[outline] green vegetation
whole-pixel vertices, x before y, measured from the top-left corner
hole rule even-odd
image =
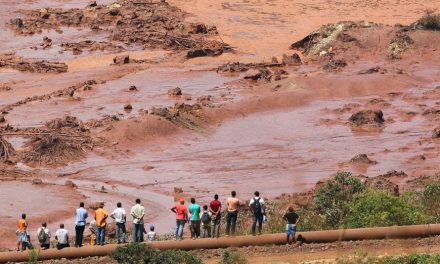
[[[223,250],[223,257],[222,261],[219,262],[219,264],[245,264],[249,263],[242,253],[235,249],[228,249],[230,248]]]
[[[381,226],[406,225],[429,223],[433,218],[427,215],[422,207],[418,205],[410,203],[408,197],[404,196],[397,197],[387,192],[369,190],[361,194],[353,201],[349,205],[350,210],[345,219],[345,227],[350,228],[370,227]]]
[[[34,249],[33,249],[29,251],[29,259],[28,263],[30,264],[34,264],[38,263],[38,252]]]
[[[421,18],[417,21],[417,25],[421,26],[423,29],[430,30],[440,30],[440,16],[438,13],[437,15],[432,12],[434,11],[426,11],[426,14]]]
[[[378,257],[370,256],[366,254],[357,254],[353,257],[349,258],[339,259],[335,262],[338,264],[396,264],[436,264],[440,263],[440,254],[416,254],[399,256],[383,257]]]
[[[173,264],[177,263],[184,264],[202,264],[201,260],[189,252],[177,250],[165,250],[161,251],[144,244],[132,243],[122,247],[118,247],[112,256],[118,263],[125,264]]]
[[[360,180],[351,175],[351,173],[343,172],[338,172],[329,180],[315,192],[316,197],[315,198],[312,205],[312,210],[313,210],[323,217],[324,224],[328,228],[337,228],[341,226],[346,216],[349,212],[351,203],[356,195],[364,191],[367,187]]]
[[[435,222],[440,222],[440,183],[434,183],[426,186],[424,192],[423,190],[421,201],[424,207],[435,219]]]

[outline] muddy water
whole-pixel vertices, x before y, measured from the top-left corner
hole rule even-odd
[[[88,204],[105,200],[110,211],[118,200],[128,209],[136,197],[141,197],[147,208],[147,222],[158,225],[158,233],[170,232],[174,222],[168,208],[173,202],[173,187],[180,187],[189,195],[197,197],[202,203],[207,202],[214,192],[219,193],[223,201],[231,189],[236,189],[241,199],[248,199],[256,188],[266,197],[303,190],[338,170],[348,170],[374,176],[392,169],[403,170],[409,174],[429,173],[437,169],[439,145],[429,139],[432,127],[420,113],[410,120],[402,114],[414,108],[415,102],[400,98],[391,100],[391,106],[383,110],[388,121],[382,132],[354,132],[345,123],[351,113],[338,114],[324,110],[337,108],[349,103],[364,101],[371,98],[355,98],[350,100],[316,101],[301,107],[265,112],[229,120],[204,132],[183,134],[169,141],[161,141],[129,149],[126,153],[90,154],[87,160],[57,169],[36,169],[36,173],[43,175],[44,180],[55,185],[36,186],[20,182],[0,182],[0,202],[7,205],[0,213],[4,220],[0,224],[7,227],[1,230],[6,237],[4,246],[13,247],[16,239],[13,235],[17,218],[23,212],[29,212],[32,232],[36,230],[40,221],[48,218],[52,230],[62,221],[73,231],[73,213],[80,199]],[[363,19],[389,23],[411,23],[426,9],[440,6],[437,2],[399,1],[382,1],[380,8],[376,2],[360,3],[356,1],[263,1],[259,0],[226,2],[199,0],[171,0],[193,15],[187,19],[217,25],[223,40],[237,48],[237,53],[225,54],[218,58],[203,58],[192,60],[171,69],[158,67],[115,77],[123,68],[109,67],[113,55],[91,56],[87,53],[73,58],[69,52],[60,54],[56,44],[67,40],[92,38],[100,40],[102,36],[92,36],[89,30],[64,29],[61,35],[52,31],[30,37],[17,37],[4,26],[0,26],[0,47],[6,51],[13,51],[30,58],[69,60],[69,73],[56,75],[41,75],[2,70],[0,74],[1,83],[11,83],[14,91],[0,92],[0,105],[12,103],[29,96],[45,94],[88,79],[112,77],[116,80],[100,84],[91,91],[78,92],[74,99],[61,99],[33,103],[15,109],[7,115],[7,121],[16,126],[40,125],[46,121],[69,113],[85,120],[101,117],[106,114],[122,113],[126,116],[135,115],[139,109],[175,103],[165,94],[168,89],[178,85],[193,99],[202,95],[218,95],[231,92],[224,83],[231,79],[208,72],[190,72],[190,68],[209,65],[217,65],[224,61],[247,60],[258,61],[290,52],[287,47],[293,42],[323,24],[340,20]],[[16,16],[15,10],[47,7],[83,7],[90,1],[24,1],[20,2],[0,1],[3,7],[0,13],[1,25]],[[346,162],[358,153],[365,153],[379,164],[359,169]],[[55,47],[48,50],[29,50],[30,46],[38,45],[44,35],[52,37]],[[73,191],[60,186],[67,180],[73,180],[79,187]],[[126,103],[133,103],[133,113],[123,113],[122,106]],[[23,139],[13,137],[12,142],[17,148],[23,144]],[[139,92],[130,94],[126,89],[131,85],[137,85]],[[424,162],[413,157],[422,153],[428,157]],[[147,165],[154,167],[147,171],[142,168]],[[435,99],[425,102],[434,105]],[[20,168],[30,169],[19,163]]]
[[[231,90],[225,83],[231,81],[233,78],[220,76],[213,72],[195,71],[191,72],[174,68],[156,68],[130,74],[119,79],[95,86],[92,91],[80,91],[76,93],[74,98],[62,98],[28,104],[12,111],[8,115],[8,119],[11,120],[10,124],[14,126],[24,127],[29,126],[38,126],[52,119],[66,115],[66,114],[73,115],[84,121],[101,118],[106,115],[122,115],[128,117],[137,115],[140,109],[147,110],[154,106],[166,106],[173,105],[175,101],[194,103],[198,97],[208,95],[219,97],[222,93],[231,96],[237,95],[237,90]],[[184,96],[173,98],[167,95],[167,91],[176,87],[181,87]],[[122,108],[127,104],[133,105],[133,110],[127,113]],[[132,85],[135,85],[139,91],[134,92],[127,89]],[[188,100],[183,99],[185,96],[189,96]]]

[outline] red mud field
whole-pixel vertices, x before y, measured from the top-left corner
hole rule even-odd
[[[172,0],[167,3],[111,5],[111,1],[97,1],[98,7],[86,7],[90,1],[38,1],[1,1],[0,22],[0,141],[11,143],[8,154],[0,148],[0,202],[1,248],[14,249],[16,222],[23,211],[28,214],[33,238],[41,221],[47,221],[53,231],[61,221],[73,232],[74,211],[81,200],[88,205],[105,200],[108,211],[120,200],[127,210],[138,196],[147,208],[147,224],[154,223],[161,234],[172,232],[173,218],[169,208],[177,197],[194,197],[204,204],[217,192],[223,201],[233,188],[240,198],[248,200],[256,189],[269,199],[283,194],[304,191],[340,169],[372,177],[385,174],[390,170],[404,171],[407,177],[391,179],[404,186],[408,180],[438,172],[440,140],[432,135],[440,120],[440,32],[424,30],[416,26],[406,27],[419,19],[427,9],[440,8],[438,2],[398,1],[363,2],[355,1],[234,1]],[[115,66],[113,59],[118,55],[129,55],[129,63]],[[352,160],[357,154],[366,154],[370,162]],[[383,120],[369,118],[382,110]],[[96,27],[96,16],[103,16],[103,24]],[[362,20],[374,22],[350,22],[326,25],[330,23]],[[44,184],[31,184],[34,179],[41,179]],[[300,41],[314,31],[305,41]]]

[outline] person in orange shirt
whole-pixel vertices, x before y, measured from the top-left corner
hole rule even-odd
[[[99,208],[95,211],[95,218],[97,230],[96,233],[97,241],[96,241],[98,246],[99,245],[103,246],[104,244],[105,238],[106,220],[108,217],[109,216],[107,211],[103,209],[104,205],[104,203],[101,203]]]
[[[17,251],[24,250],[25,248],[25,246],[28,241],[27,233],[27,229],[26,214],[23,213],[21,218],[18,222],[18,227],[17,234],[18,238]]]

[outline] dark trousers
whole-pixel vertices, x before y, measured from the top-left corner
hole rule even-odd
[[[75,228],[76,237],[75,242],[75,246],[77,247],[81,247],[82,245],[84,230],[85,230],[85,226],[80,226],[76,225]]]
[[[191,238],[199,238],[200,236],[200,220],[196,220],[198,221],[190,221],[190,226]]]
[[[217,237],[217,239],[220,235],[220,230],[221,216],[219,215],[214,219],[212,221],[212,237]]]
[[[122,238],[122,242],[125,243],[126,243],[126,227],[125,223],[116,223],[116,231],[115,238],[117,239],[118,243],[121,241],[121,236]]]
[[[264,215],[262,214],[254,214],[253,218],[252,227],[252,234],[255,235],[256,233],[256,225],[258,221],[258,233],[261,234],[262,230],[263,221]]]
[[[237,219],[238,213],[237,211],[233,212],[229,212],[228,210],[226,217],[226,235],[233,235],[235,234],[235,230]]]
[[[133,224],[133,242],[143,242],[143,236],[144,224],[142,223],[138,224]]]
[[[59,251],[60,250],[64,248],[70,247],[70,245],[68,243],[64,244],[57,243],[56,247]]]

